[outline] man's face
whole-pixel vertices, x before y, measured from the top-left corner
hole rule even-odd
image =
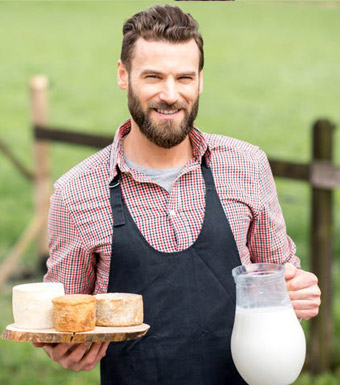
[[[141,38],[135,43],[135,46],[129,74],[121,63],[118,74],[119,83],[124,78],[124,84],[120,83],[121,88],[128,88],[128,106],[133,120],[137,125],[142,133],[153,143],[164,148],[170,148],[182,142],[190,131],[198,111],[199,98],[202,88],[202,73],[199,73],[199,50],[194,40],[185,43],[173,44],[166,42],[147,41]]]

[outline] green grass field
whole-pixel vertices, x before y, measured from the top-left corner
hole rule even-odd
[[[311,125],[315,119],[325,117],[340,125],[340,22],[340,7],[318,3],[303,5],[292,2],[284,3],[244,2],[175,2],[198,19],[205,42],[205,82],[197,124],[202,130],[232,136],[258,145],[272,157],[297,161],[309,161],[311,152]],[[49,96],[50,106],[49,122],[53,125],[91,133],[112,135],[119,124],[127,118],[126,96],[116,86],[116,63],[120,53],[122,22],[132,14],[155,3],[147,1],[75,2],[13,2],[0,2],[0,137],[31,170],[33,166],[32,151],[33,143],[29,120],[28,79],[38,73],[47,74],[51,83]],[[0,385],[56,384],[73,385],[99,383],[98,368],[90,373],[74,373],[62,370],[58,365],[50,361],[41,350],[33,348],[30,344],[0,341]],[[33,192],[31,184],[23,178],[8,160],[0,152],[0,263],[25,227],[33,214]],[[307,269],[309,264],[309,246],[310,192],[307,184],[277,179],[277,187],[289,234],[297,244],[298,254]],[[93,149],[56,144],[52,148],[53,180],[94,151]],[[335,256],[334,277],[336,281],[334,297],[336,327],[334,363],[340,367],[340,282],[339,278],[340,237],[335,237]],[[13,280],[0,293],[0,330],[12,321],[11,308],[11,286],[18,282]],[[340,385],[340,369],[335,373],[313,378],[306,372],[295,384]],[[33,244],[23,257],[19,268],[35,268],[37,263]],[[336,190],[335,233],[340,234],[340,190]],[[340,166],[340,130],[338,127],[334,145],[336,161]]]

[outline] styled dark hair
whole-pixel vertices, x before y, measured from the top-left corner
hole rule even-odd
[[[201,35],[198,30],[198,22],[188,13],[184,13],[178,6],[163,5],[165,6],[153,6],[134,15],[125,22],[123,28],[123,39],[121,53],[121,60],[129,72],[131,69],[131,62],[133,54],[134,45],[138,38],[142,38],[149,41],[164,41],[172,43],[179,43],[188,41],[194,39],[200,51],[199,71],[203,69],[204,63],[203,40]]]

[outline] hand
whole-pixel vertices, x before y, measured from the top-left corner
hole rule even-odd
[[[79,344],[63,343],[55,344],[33,343],[34,347],[43,347],[48,356],[53,360],[61,364],[64,368],[79,371],[83,370],[88,371],[93,369],[96,365],[105,355],[109,342],[103,343],[83,343]]]
[[[318,279],[314,274],[297,268],[290,263],[284,265],[286,270],[285,275],[286,285],[290,298],[292,304],[298,318],[305,320],[315,317],[318,313],[321,302],[321,292],[318,283]]]

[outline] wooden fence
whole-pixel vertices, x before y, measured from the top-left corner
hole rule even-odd
[[[313,143],[312,159],[310,163],[297,163],[273,159],[269,159],[274,176],[309,182],[311,190],[311,219],[310,230],[311,270],[319,277],[319,285],[322,291],[322,304],[318,317],[311,320],[311,334],[309,352],[309,367],[312,372],[318,373],[332,368],[333,342],[332,292],[333,234],[334,229],[333,218],[333,190],[340,187],[340,169],[335,166],[333,162],[334,125],[327,120],[317,120],[312,127]],[[31,222],[5,260],[0,267],[0,285],[8,278],[15,268],[21,255],[34,238],[38,238],[38,252],[43,265],[48,254],[47,241],[47,215],[51,190],[50,169],[51,165],[50,154],[50,146],[52,142],[61,142],[70,144],[102,148],[112,143],[112,137],[87,134],[49,127],[47,119],[48,82],[45,77],[37,76],[30,81],[31,97],[32,124],[34,132],[34,151],[35,167],[33,173],[26,168],[0,139],[0,148],[16,166],[25,177],[33,181],[35,188],[35,215]]]

